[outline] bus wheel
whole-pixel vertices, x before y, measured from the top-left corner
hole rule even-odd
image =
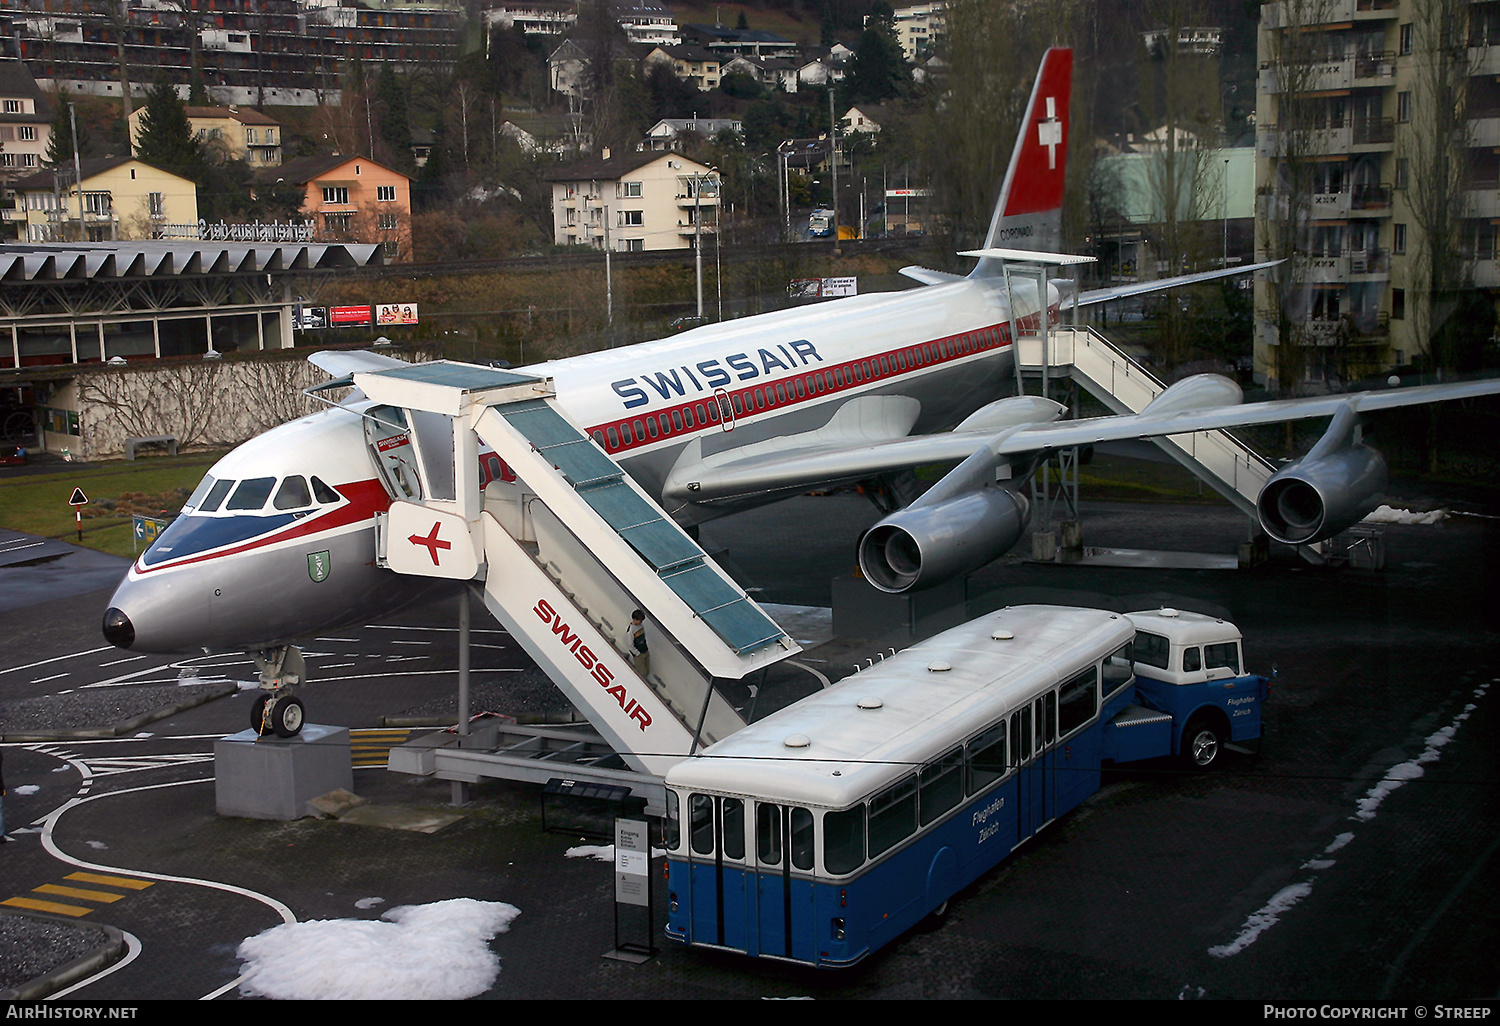
[[[928,932],[936,930],[945,923],[949,909],[949,900],[945,900],[929,912],[918,924],[918,932]]]
[[[1217,764],[1221,757],[1223,749],[1223,741],[1218,728],[1211,721],[1204,719],[1196,718],[1190,721],[1182,736],[1181,755],[1185,763],[1191,770],[1206,770]]]

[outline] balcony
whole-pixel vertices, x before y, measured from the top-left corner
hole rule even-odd
[[[1347,282],[1349,275],[1349,259],[1343,255],[1298,255],[1294,260],[1294,273],[1296,281],[1314,284],[1335,284]]]
[[[1394,142],[1395,130],[1395,120],[1389,117],[1367,117],[1352,119],[1352,147],[1367,146],[1386,147]]]
[[[1464,218],[1500,219],[1500,183],[1489,182],[1484,184],[1474,183],[1480,187],[1466,190],[1464,198]]]
[[[1268,61],[1262,64],[1258,81],[1258,88],[1261,93],[1276,94],[1290,90],[1299,93],[1353,89],[1355,78],[1355,59],[1351,56],[1339,58],[1282,68]]]
[[[1389,277],[1390,269],[1390,251],[1381,247],[1372,249],[1351,251],[1347,256],[1350,276],[1351,280],[1366,281],[1381,279]]]
[[[1336,124],[1328,127],[1282,128],[1274,125],[1264,126],[1257,132],[1256,141],[1257,157],[1278,157],[1296,154],[1319,155],[1330,155],[1347,153],[1352,150],[1354,143],[1354,130],[1346,124]]]
[[[1376,213],[1389,214],[1391,207],[1392,187],[1388,184],[1363,184],[1354,186],[1350,194],[1350,210],[1368,214]]]
[[[1388,51],[1378,53],[1362,54],[1355,57],[1354,78],[1360,86],[1384,85],[1380,80],[1395,78],[1395,53]]]
[[[1316,193],[1311,198],[1311,218],[1321,220],[1346,218],[1351,210],[1352,193],[1345,191],[1333,193]]]

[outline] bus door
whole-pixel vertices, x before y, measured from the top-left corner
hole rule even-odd
[[[786,957],[810,962],[816,959],[812,873],[814,866],[814,830],[812,813],[806,808],[757,802],[755,808],[756,901],[758,954]]]
[[[745,805],[741,799],[693,793],[689,798],[689,899],[690,903],[689,940],[694,943],[717,945],[747,951],[747,911],[745,848]]]

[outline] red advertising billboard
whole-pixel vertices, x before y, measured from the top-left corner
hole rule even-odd
[[[363,326],[372,324],[372,307],[367,306],[355,306],[333,307],[329,310],[330,322],[335,326]]]

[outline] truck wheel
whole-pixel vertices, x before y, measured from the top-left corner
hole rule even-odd
[[[1193,718],[1183,732],[1181,744],[1181,757],[1187,767],[1199,771],[1209,770],[1221,760],[1223,748],[1223,739],[1218,728],[1209,720],[1201,718]]]

